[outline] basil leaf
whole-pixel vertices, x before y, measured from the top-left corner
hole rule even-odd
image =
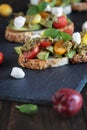
[[[61,40],[68,41],[72,39],[72,36],[66,33],[59,30],[52,28],[48,28],[50,29],[46,29],[43,34],[43,35],[52,37],[53,38],[58,38],[58,40]]]
[[[64,32],[61,32],[61,34],[62,40],[67,41],[72,39],[72,36]]]
[[[32,114],[36,113],[38,109],[37,105],[29,104],[24,104],[20,106],[16,105],[16,107],[21,113],[28,114]]]
[[[27,15],[33,15],[38,13],[39,11],[39,10],[38,6],[34,5],[36,6],[31,6],[27,11]]]
[[[34,5],[30,7],[29,8],[27,11],[27,15],[33,15],[38,13],[42,11],[47,7],[48,3],[49,2],[43,2],[37,5]]]
[[[48,28],[50,29],[46,29],[44,32],[44,35],[47,36],[51,36],[52,38],[56,38],[58,33],[58,30],[57,30],[53,28]]]
[[[47,2],[43,2],[39,4],[38,3],[39,12],[41,12],[47,7],[48,3]]]
[[[63,40],[62,35],[61,37],[61,33],[58,29],[57,37],[55,37],[59,39],[57,40]]]

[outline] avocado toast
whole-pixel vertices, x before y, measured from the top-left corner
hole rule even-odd
[[[29,38],[23,46],[15,47],[16,52],[19,54],[18,60],[18,64],[23,67],[25,67],[29,69],[45,69],[51,67],[56,67],[65,65],[70,63],[78,63],[87,62],[87,43],[86,45],[87,39],[85,39],[87,32],[83,32],[79,33],[80,32],[73,33],[73,35],[72,36],[64,32],[51,28],[44,31],[43,35],[40,36],[42,37],[33,38]],[[78,37],[78,39],[75,38]]]
[[[22,13],[20,13],[16,14],[14,18],[11,20],[9,22],[8,26],[6,28],[5,33],[5,37],[8,41],[12,42],[23,43],[26,41],[26,37],[27,38],[34,34],[39,34],[37,33],[41,34],[45,29],[50,28],[52,27],[58,29],[56,30],[61,30],[70,34],[72,34],[74,30],[74,23],[63,13],[62,8],[58,7],[57,8],[53,7],[51,8],[49,4],[46,2],[42,2],[44,3],[41,3],[35,6],[31,6],[27,11],[26,15]],[[47,9],[50,8],[49,10]],[[62,21],[62,25],[61,23]]]

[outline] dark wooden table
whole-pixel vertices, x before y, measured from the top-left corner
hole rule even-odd
[[[24,103],[13,102],[7,101],[0,101],[0,130],[32,130],[87,130],[87,85],[86,85],[82,92],[84,102],[83,106],[81,110],[77,115],[70,118],[65,118],[61,117],[56,111],[55,112],[51,106],[39,106],[39,110],[36,114],[32,115],[33,116],[23,114],[18,111],[15,107],[15,105],[20,105]]]

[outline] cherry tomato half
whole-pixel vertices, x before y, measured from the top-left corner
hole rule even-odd
[[[1,51],[0,54],[0,65],[4,60],[4,55]]]
[[[66,16],[62,16],[58,17],[58,20],[53,23],[53,27],[57,29],[65,27],[67,24],[68,23],[67,20]]]
[[[73,34],[73,29],[67,28],[68,29],[64,29],[64,33],[65,32],[71,35]]]
[[[41,41],[40,44],[42,47],[47,47],[51,45],[52,43],[49,41]]]
[[[39,50],[40,50],[38,45],[36,43],[35,45],[30,51],[26,52],[24,52],[24,55],[26,59],[32,59],[36,57],[36,56],[39,52]]]
[[[54,49],[55,53],[61,55],[65,53],[66,52],[66,48],[64,47],[63,46],[63,41],[58,41],[60,42],[56,42],[54,46]]]

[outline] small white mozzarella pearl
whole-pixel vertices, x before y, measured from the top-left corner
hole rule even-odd
[[[82,26],[82,30],[87,30],[87,21],[85,21]]]
[[[31,38],[32,39],[36,38],[40,38],[41,36],[38,34],[34,34],[36,35],[32,35]]]
[[[26,18],[22,16],[19,16],[15,18],[14,21],[14,26],[19,29],[24,26],[26,19]]]
[[[51,12],[53,14],[57,16],[58,17],[62,16],[63,14],[63,8],[61,7],[52,7]]]
[[[72,10],[71,5],[68,5],[64,7],[63,10],[64,14],[68,15],[69,14],[73,11]]]
[[[37,5],[38,4],[40,0],[30,0],[30,3],[33,5]]]
[[[10,75],[14,78],[18,79],[23,78],[25,77],[25,73],[24,72],[21,68],[17,67],[13,67]]]
[[[82,43],[81,42],[81,36],[79,32],[76,32],[72,34],[72,41],[78,44]]]

